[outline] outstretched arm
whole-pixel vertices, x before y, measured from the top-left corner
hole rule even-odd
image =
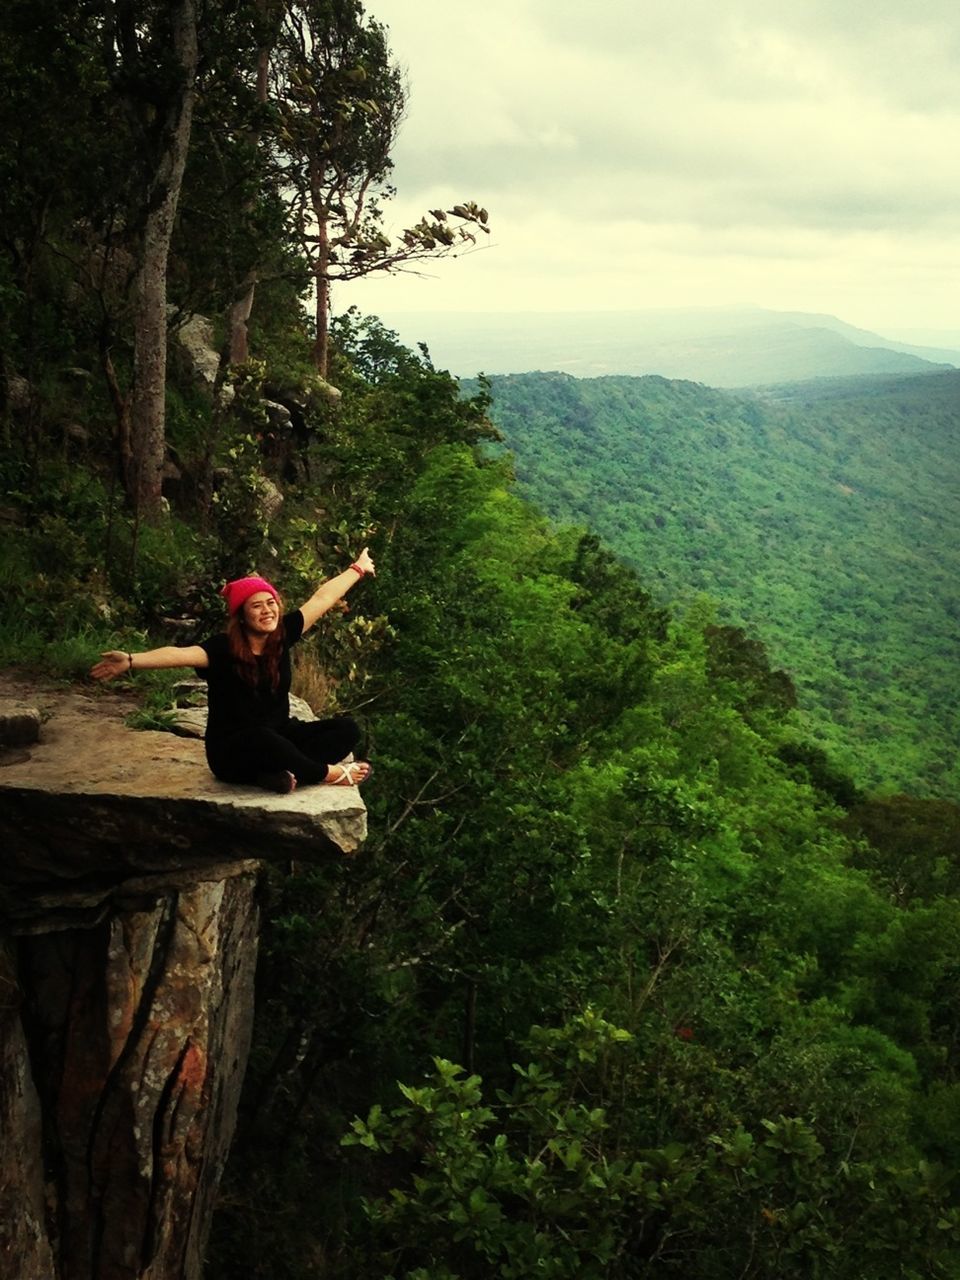
[[[206,668],[209,662],[207,652],[201,646],[174,647],[167,646],[149,651],[141,652],[106,651],[101,656],[101,660],[91,668],[90,675],[96,680],[109,680],[133,670],[147,670],[183,667]]]
[[[342,573],[322,583],[310,598],[301,607],[305,632],[355,585],[366,574],[375,575],[375,567],[366,546],[350,567]]]

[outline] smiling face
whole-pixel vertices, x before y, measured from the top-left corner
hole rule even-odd
[[[278,624],[280,613],[278,602],[270,592],[257,592],[246,600],[243,606],[243,618],[245,627],[250,634],[265,636],[273,632]]]

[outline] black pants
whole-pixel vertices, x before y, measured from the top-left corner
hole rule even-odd
[[[291,719],[279,730],[260,728],[246,730],[206,744],[207,759],[212,772],[222,781],[237,784],[253,784],[260,775],[290,771],[300,784],[318,783],[325,779],[329,765],[340,761],[355,748],[360,738],[360,731],[355,721],[347,717],[330,719],[308,722]]]

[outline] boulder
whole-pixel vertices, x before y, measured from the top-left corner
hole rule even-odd
[[[9,372],[6,379],[6,400],[9,410],[15,415],[25,414],[29,412],[33,403],[34,395],[34,389],[31,383],[21,375]]]
[[[269,399],[263,399],[263,404],[267,414],[270,425],[275,429],[289,429],[292,421],[292,415],[290,409],[285,405]]]
[[[201,680],[189,682],[182,682],[174,688],[179,699],[194,699],[204,697],[204,705],[192,705],[176,708],[172,714],[172,732],[185,737],[204,738],[208,715],[205,703],[206,683]],[[292,693],[289,697],[290,715],[298,720],[307,721],[315,721],[317,717],[307,702]]]
[[[254,477],[255,488],[260,509],[261,519],[265,525],[269,525],[278,513],[284,502],[284,495],[276,484],[268,477],[262,473]]]
[[[309,388],[311,394],[321,402],[325,401],[330,404],[336,405],[342,400],[342,390],[318,375],[314,375]]]
[[[200,315],[193,315],[188,318],[173,331],[172,337],[180,353],[186,358],[197,381],[207,389],[212,390],[220,368],[220,355],[215,346],[213,323],[207,318]]]
[[[214,326],[211,320],[201,315],[192,315],[174,328],[171,334],[174,357],[187,371],[195,382],[211,395],[216,385],[221,363],[221,355],[215,344]],[[224,383],[220,389],[220,401],[228,404],[234,397],[234,388],[228,383]]]
[[[36,742],[39,738],[41,719],[40,711],[35,707],[14,699],[0,698],[0,746],[19,746]]]

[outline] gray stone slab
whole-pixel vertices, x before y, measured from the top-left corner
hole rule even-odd
[[[220,782],[208,770],[201,741],[162,732],[129,730],[120,718],[131,706],[110,697],[71,694],[52,697],[42,739],[0,769],[0,836],[4,847],[0,885],[38,888],[102,878],[121,879],[132,874],[193,868],[232,858],[311,861],[357,851],[366,836],[366,811],[358,787],[306,785],[285,796]]]

